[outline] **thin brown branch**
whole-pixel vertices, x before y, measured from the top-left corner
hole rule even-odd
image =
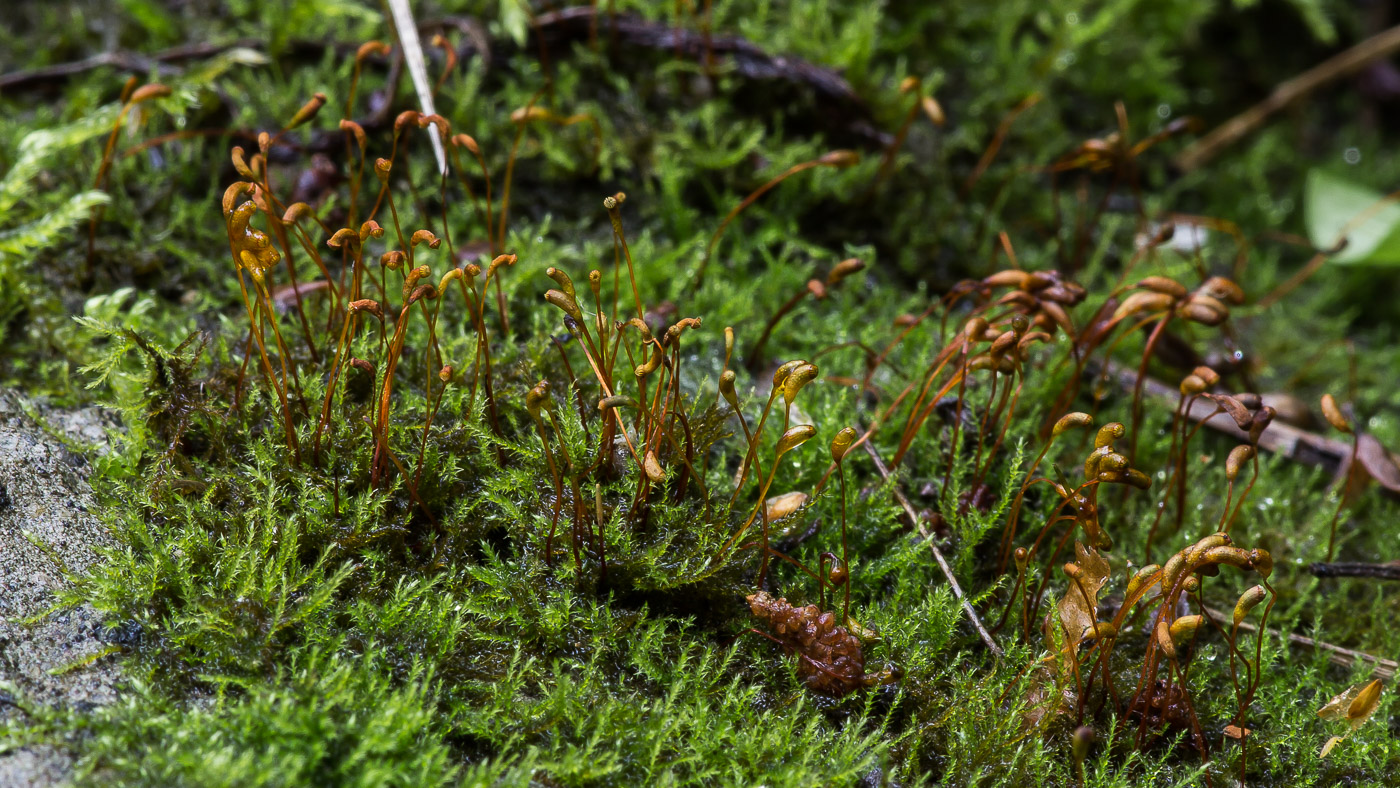
[[[1222,150],[1260,127],[1269,117],[1325,85],[1355,72],[1375,61],[1387,57],[1400,50],[1400,26],[1395,26],[1369,38],[1297,76],[1278,85],[1267,98],[1227,121],[1182,151],[1173,161],[1184,172],[1192,171],[1208,162]]]
[[[1331,662],[1343,667],[1350,668],[1361,662],[1373,662],[1373,676],[1390,680],[1400,668],[1400,663],[1363,652],[1335,645],[1293,633],[1287,633],[1287,639],[1292,644],[1320,649],[1326,651]],[[1222,627],[1232,620],[1232,616],[1225,612],[1206,607],[1202,611]],[[1246,621],[1239,624],[1239,629],[1249,632],[1257,632],[1259,628],[1255,625]],[[1265,632],[1270,636],[1277,637],[1283,634],[1273,629],[1269,629]]]
[[[1309,572],[1317,577],[1324,578],[1356,577],[1386,580],[1400,580],[1400,564],[1380,564],[1345,562],[1323,563],[1319,562],[1309,565]]]
[[[975,609],[965,595],[950,566],[931,535],[900,488],[895,484],[893,488],[894,497],[929,546],[937,563],[982,641],[995,656],[999,658],[1005,654],[993,637],[983,624]],[[866,453],[870,456],[882,478],[887,480],[891,477],[888,468],[871,443],[867,441],[862,443]]]

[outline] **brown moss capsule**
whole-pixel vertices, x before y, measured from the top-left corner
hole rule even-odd
[[[614,395],[600,399],[597,406],[600,411],[604,411],[632,404],[633,400],[629,397],[625,395]]]
[[[1183,378],[1179,386],[1180,393],[1184,396],[1192,396],[1206,391],[1208,387],[1205,381],[1195,374],[1189,374]]]
[[[794,368],[782,383],[782,395],[786,403],[790,404],[796,399],[802,388],[815,379],[820,372],[815,364],[805,363]]]
[[[1252,445],[1241,445],[1234,448],[1227,457],[1225,465],[1227,481],[1235,481],[1243,465],[1251,460],[1255,455],[1255,451]]]
[[[167,97],[172,94],[172,89],[165,85],[158,83],[153,83],[144,85],[133,92],[127,102],[128,104],[133,105],[139,104],[153,99]]]
[[[815,435],[816,429],[811,425],[800,425],[789,429],[782,435],[777,443],[776,454],[779,457],[800,446]]]
[[[347,119],[343,119],[339,121],[339,128],[352,134],[362,155],[366,146],[367,140],[367,136],[362,126],[354,121]]]
[[[739,409],[737,394],[735,387],[736,373],[732,370],[725,370],[721,374],[719,381],[719,390],[722,396],[732,409],[736,411]]]
[[[834,436],[830,445],[830,451],[835,462],[840,463],[849,451],[857,438],[857,432],[855,428],[848,426],[841,430]]]
[[[1017,347],[1024,359],[1031,345],[1038,342],[1050,343],[1054,339],[1049,333],[1042,331],[1032,331],[1023,335],[1017,342]]]
[[[445,384],[452,380],[454,373],[454,368],[450,365],[445,365],[439,370],[438,377],[441,382]]]
[[[546,108],[533,105],[528,107],[522,107],[515,110],[511,113],[510,119],[512,123],[519,125],[531,122],[551,119],[556,116]]]
[[[366,360],[352,357],[349,361],[349,365],[354,368],[359,369],[371,375],[375,375],[375,366],[370,362]]]
[[[664,357],[664,352],[658,347],[653,347],[652,354],[648,360],[642,364],[634,368],[634,376],[638,378],[643,378],[650,374],[660,367]],[[559,291],[551,291],[550,292],[556,293]]]
[[[426,265],[419,265],[408,272],[405,277],[404,288],[407,293],[418,284],[419,281],[426,278],[431,275],[431,269]]]
[[[288,130],[296,128],[315,117],[327,101],[325,93],[317,92],[295,114],[286,127]]]
[[[1233,281],[1224,277],[1214,276],[1206,280],[1197,291],[1213,298],[1236,305],[1244,304],[1245,295],[1241,288]]]
[[[297,202],[288,206],[282,217],[283,224],[293,224],[303,217],[309,215],[313,215],[313,209],[306,202]]]
[[[1115,452],[1108,452],[1100,457],[1097,470],[1101,473],[1106,471],[1111,472],[1124,470],[1129,467],[1129,460],[1124,456]]]
[[[1136,287],[1158,293],[1168,295],[1176,299],[1185,298],[1188,294],[1187,288],[1174,280],[1160,276],[1150,276],[1138,281]]]
[[[1086,726],[1080,726],[1074,733],[1072,737],[1072,755],[1076,764],[1082,765],[1094,740],[1095,736],[1093,728]]]
[[[577,297],[574,285],[570,277],[563,271],[557,268],[551,266],[545,270],[546,275],[555,281],[559,286],[559,290],[575,301]]]
[[[230,153],[230,159],[237,173],[242,177],[250,181],[257,181],[257,176],[248,165],[245,159],[245,150],[240,146],[234,146]],[[232,208],[226,199],[224,209],[226,213]],[[242,184],[236,183],[229,187],[230,190]]]
[[[1153,564],[1145,566],[1140,569],[1130,578],[1126,588],[1125,595],[1130,599],[1136,594],[1148,583],[1159,576],[1162,567]]]
[[[372,299],[362,299],[351,302],[348,306],[349,313],[357,313],[363,311],[367,311],[381,319],[383,318],[383,313],[381,305],[376,301]]]
[[[932,96],[925,96],[920,101],[921,109],[931,122],[940,127],[944,126],[946,122],[946,116],[939,102]]]
[[[496,256],[490,263],[487,270],[488,277],[493,274],[502,266],[513,266],[518,260],[517,255],[513,254],[502,254]]]
[[[544,299],[549,303],[555,306],[565,312],[565,314],[577,321],[583,321],[582,312],[573,298],[559,290],[551,289],[544,294]]]
[[[1137,489],[1146,490],[1151,487],[1151,479],[1144,473],[1136,469],[1128,468],[1122,472],[1123,477],[1122,482]]]
[[[1131,315],[1163,312],[1169,309],[1175,304],[1175,300],[1170,295],[1146,291],[1139,291],[1130,295],[1118,306],[1113,315],[1113,320],[1120,320]]]
[[[1225,532],[1216,532],[1203,537],[1194,544],[1183,551],[1186,561],[1191,564],[1197,563],[1207,550],[1231,544],[1231,538]]]
[[[362,242],[371,237],[378,239],[384,237],[385,231],[376,220],[369,220],[361,224],[358,234]]]
[[[1244,569],[1252,568],[1252,557],[1251,552],[1239,547],[1231,546],[1220,546],[1211,548],[1202,553],[1201,560],[1214,564],[1227,564]]]
[[[702,326],[702,319],[687,317],[679,320],[667,329],[662,338],[662,345],[668,347],[672,346],[678,342],[680,337],[684,330],[691,329],[696,329]]]
[[[1267,590],[1261,585],[1255,585],[1241,594],[1233,610],[1232,621],[1235,626],[1239,626],[1254,608],[1266,598]]]
[[[807,363],[804,359],[795,359],[787,362],[777,368],[773,374],[772,385],[776,390],[782,387],[790,373],[798,367]]]
[[[438,249],[442,241],[430,231],[425,229],[420,229],[413,233],[410,240],[410,247],[415,248],[421,244],[426,243],[432,249]]]
[[[1197,366],[1191,373],[1205,382],[1207,388],[1213,387],[1219,383],[1220,378],[1218,372],[1207,366]]]
[[[1052,436],[1057,437],[1068,430],[1084,427],[1088,427],[1093,425],[1093,416],[1087,413],[1081,412],[1072,412],[1062,417],[1057,421],[1052,429]]]
[[[1179,645],[1185,643],[1194,635],[1202,621],[1202,615],[1188,615],[1179,617],[1173,621],[1169,628],[1169,634],[1174,644]]]
[[[824,299],[827,295],[827,285],[820,280],[816,279],[812,279],[807,282],[806,287],[809,292],[815,299],[819,300]]]
[[[996,272],[984,278],[981,284],[991,287],[1010,287],[1016,290],[1029,290],[1030,276],[1027,272],[1015,269],[1009,269]]]
[[[1350,434],[1352,430],[1349,420],[1343,414],[1335,399],[1331,393],[1322,395],[1320,403],[1324,417],[1332,427],[1344,433]]]
[[[405,110],[396,117],[393,127],[395,134],[401,133],[406,126],[413,125],[421,125],[422,114],[414,110]]]
[[[1184,305],[1178,311],[1181,317],[1193,322],[1212,327],[1217,326],[1224,322],[1228,316],[1228,313],[1217,310],[1205,304],[1192,302]]]
[[[391,171],[392,167],[392,163],[387,159],[381,157],[376,159],[374,166],[374,170],[377,176],[382,180],[387,178]]]
[[[405,263],[407,258],[404,252],[397,250],[391,250],[383,254],[380,259],[381,265],[391,270],[399,270]]]
[[[1249,556],[1250,567],[1262,577],[1267,578],[1271,575],[1273,567],[1273,560],[1271,555],[1267,551],[1257,548],[1250,551]]]
[[[444,274],[440,280],[437,288],[440,293],[445,291],[447,287],[451,282],[462,278],[464,272],[460,269],[454,268]]]
[[[852,258],[842,261],[832,268],[827,277],[827,284],[834,286],[847,277],[864,269],[865,264],[862,260],[855,258]]]
[[[474,155],[479,155],[480,151],[477,142],[468,134],[460,133],[452,136],[451,141],[454,146],[465,148]]]
[[[342,228],[338,230],[328,239],[327,244],[330,248],[338,249],[342,248],[347,241],[354,242],[358,245],[359,239],[358,234],[353,230],[349,228]]]
[[[1017,569],[1018,574],[1024,574],[1028,564],[1029,557],[1029,553],[1027,549],[1023,547],[1018,547],[1013,553],[1013,560]]]
[[[1159,621],[1155,629],[1155,636],[1158,647],[1161,649],[1168,659],[1175,660],[1177,656],[1175,645],[1172,640],[1169,627],[1166,621]]]
[[[1005,352],[1015,345],[1019,338],[1015,331],[1005,331],[994,340],[988,352],[993,358],[998,359],[1005,354]]]
[[[822,165],[837,168],[845,168],[853,166],[859,163],[860,159],[860,155],[856,152],[852,150],[835,150],[822,155],[817,161]]]
[[[1187,568],[1187,560],[1186,551],[1183,550],[1173,555],[1162,568],[1161,573],[1162,594],[1170,593],[1174,588],[1182,573]]]
[[[973,317],[966,322],[963,329],[963,335],[969,343],[982,341],[988,326],[987,322],[984,318],[978,317]]]
[[[449,121],[441,116],[436,114],[424,115],[419,118],[419,124],[420,128],[425,128],[430,125],[436,127],[439,133],[441,139],[449,139],[451,126]]]
[[[356,63],[361,62],[368,57],[376,55],[381,56],[388,55],[392,50],[390,46],[382,41],[372,40],[361,45],[357,50],[355,57]]]
[[[1100,448],[1112,446],[1113,442],[1124,437],[1126,430],[1123,424],[1118,422],[1110,422],[1099,429],[1095,439],[1095,448]]]

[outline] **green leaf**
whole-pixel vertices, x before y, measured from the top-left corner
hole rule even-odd
[[[523,47],[527,41],[529,20],[528,14],[522,4],[523,0],[501,0],[499,7],[500,22],[506,33],[517,45]]]
[[[1316,248],[1325,249],[1333,247],[1345,233],[1348,242],[1345,248],[1330,258],[1334,263],[1400,264],[1400,205],[1393,201],[1381,202],[1384,197],[1381,193],[1343,179],[1319,169],[1309,171],[1305,189],[1305,218],[1309,239]]]

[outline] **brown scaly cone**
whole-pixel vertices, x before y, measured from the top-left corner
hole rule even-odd
[[[836,625],[834,613],[821,611],[817,606],[794,607],[784,598],[775,599],[766,592],[761,591],[746,597],[753,615],[765,621],[787,653],[799,655],[798,674],[808,689],[834,697],[841,697],[859,688],[895,680],[895,674],[889,670],[874,675],[864,673],[864,657],[860,641],[844,627]]]

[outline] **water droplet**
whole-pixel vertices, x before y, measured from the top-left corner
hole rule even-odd
[[[1361,154],[1358,148],[1350,147],[1345,150],[1343,154],[1344,161],[1350,165],[1354,165],[1359,163],[1361,159]]]
[[[1157,114],[1159,118],[1166,119],[1170,117],[1172,113],[1172,109],[1170,105],[1162,102],[1157,108]]]

